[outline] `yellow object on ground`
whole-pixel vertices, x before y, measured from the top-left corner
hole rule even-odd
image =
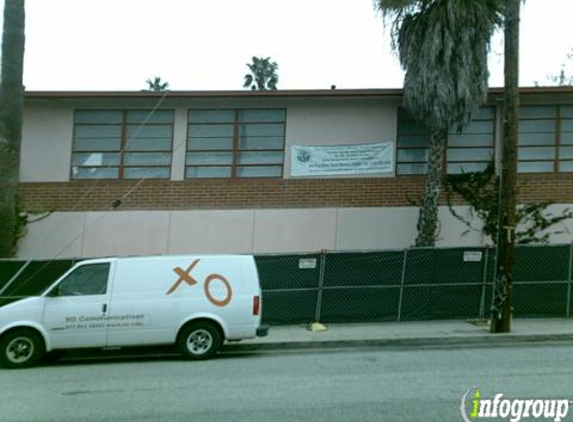
[[[309,324],[308,329],[309,331],[318,332],[322,332],[327,330],[326,326],[320,323],[316,322]]]

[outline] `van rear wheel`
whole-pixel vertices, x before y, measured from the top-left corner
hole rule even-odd
[[[214,356],[221,346],[223,341],[222,336],[219,330],[214,324],[207,322],[198,322],[187,325],[180,333],[177,344],[180,352],[184,358],[191,360],[201,360],[208,359]]]
[[[36,365],[44,354],[45,348],[43,340],[37,332],[29,329],[17,329],[6,334],[0,341],[0,365],[9,368],[24,368]]]

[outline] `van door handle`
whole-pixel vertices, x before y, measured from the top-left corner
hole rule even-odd
[[[104,314],[105,315],[107,311],[107,304],[103,304],[102,307],[102,314]]]

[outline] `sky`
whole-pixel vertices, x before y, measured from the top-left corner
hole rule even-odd
[[[397,57],[391,50],[389,32],[379,14],[375,13],[371,0],[72,0],[26,0],[26,40],[24,82],[27,90],[140,90],[146,88],[146,79],[158,76],[169,82],[171,90],[242,90],[243,79],[252,56],[269,57],[279,65],[279,89],[328,89],[332,84],[340,88],[400,88],[404,78]],[[549,85],[547,74],[558,74],[564,63],[569,74],[573,74],[573,60],[567,60],[567,54],[573,50],[573,0],[527,0],[522,9],[521,33],[520,86]],[[493,39],[490,57],[490,86],[503,86],[503,39],[499,34]]]

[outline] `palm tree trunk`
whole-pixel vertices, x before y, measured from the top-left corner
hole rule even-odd
[[[9,257],[13,255],[16,241],[15,236],[15,228],[17,220],[16,211],[19,179],[20,148],[23,104],[23,62],[25,38],[24,32],[25,22],[24,0],[11,0],[5,2],[4,11],[4,24],[2,40],[1,76],[0,89],[0,257]]]
[[[515,241],[517,177],[517,142],[519,101],[518,84],[520,0],[505,0],[505,61],[504,68],[505,80],[504,103],[504,140],[502,162],[503,166],[500,189],[501,195],[499,233],[497,248],[496,274],[491,325],[491,333],[505,333],[511,331],[513,272]]]
[[[420,207],[418,221],[417,225],[418,233],[415,246],[420,247],[431,247],[435,246],[435,240],[437,235],[439,198],[440,194],[442,177],[445,143],[447,135],[447,131],[437,130],[432,132],[429,154],[424,196]]]
[[[256,80],[257,82],[257,86],[259,91],[265,91],[266,89],[265,82],[265,78],[262,76],[257,76]]]

